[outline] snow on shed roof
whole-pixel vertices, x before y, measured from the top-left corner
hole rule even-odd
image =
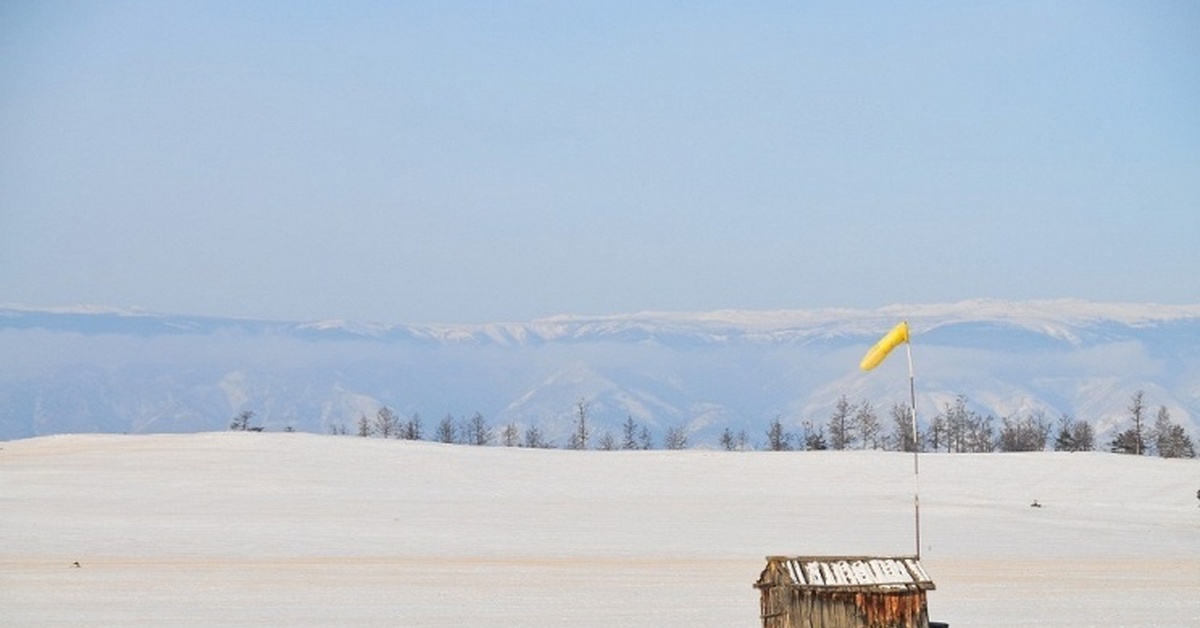
[[[781,567],[780,572],[790,578],[789,585],[808,589],[879,590],[915,589],[928,590],[936,588],[916,557],[768,557],[768,561],[776,563]]]

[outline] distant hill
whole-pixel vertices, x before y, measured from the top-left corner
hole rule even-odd
[[[0,439],[70,432],[187,432],[225,429],[236,413],[251,409],[264,429],[324,432],[353,425],[385,404],[407,419],[419,415],[429,438],[444,415],[464,419],[478,413],[491,425],[537,426],[555,445],[565,445],[581,400],[588,411],[594,440],[606,432],[616,435],[628,417],[660,439],[667,429],[683,430],[690,446],[715,446],[722,430],[745,431],[751,444],[762,443],[767,425],[776,418],[795,431],[805,421],[824,423],[842,394],[853,402],[868,401],[882,414],[908,397],[907,363],[897,355],[869,374],[856,368],[865,349],[900,319],[911,323],[919,415],[924,423],[961,394],[974,411],[999,418],[1039,412],[1053,420],[1064,414],[1093,423],[1104,442],[1112,429],[1123,428],[1131,395],[1141,389],[1152,413],[1161,405],[1195,437],[1200,415],[1200,306],[1094,303],[1068,300],[1021,302],[983,300],[939,305],[898,305],[875,310],[653,312],[608,316],[562,316],[528,322],[473,325],[400,325],[338,321],[296,322],[169,315],[117,309],[0,307]]]

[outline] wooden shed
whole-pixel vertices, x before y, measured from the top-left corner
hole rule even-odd
[[[760,590],[762,628],[930,628],[925,592],[936,588],[916,557],[794,557],[770,556],[755,586]]]

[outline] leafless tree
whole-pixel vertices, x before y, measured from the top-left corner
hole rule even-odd
[[[747,437],[746,432],[742,430],[735,434],[729,427],[724,429],[720,438],[720,445],[727,451],[745,451],[747,447]]]
[[[1133,394],[1128,410],[1134,423],[1134,442],[1136,455],[1142,455],[1145,451],[1145,431],[1143,426],[1145,409],[1144,402],[1144,391],[1138,390]]]
[[[410,418],[404,422],[401,428],[400,437],[405,440],[420,440],[423,436],[423,430],[422,421],[419,413],[414,412]]]
[[[378,409],[373,422],[373,432],[383,438],[391,438],[399,435],[400,429],[400,421],[398,415],[389,407],[386,405]]]
[[[254,411],[244,410],[238,414],[231,420],[230,429],[236,431],[250,431],[250,421],[255,415]]]
[[[585,400],[581,399],[577,402],[576,409],[576,428],[568,442],[567,448],[579,450],[587,449],[590,437],[590,430],[588,426],[588,406]]]
[[[638,434],[637,429],[637,424],[634,420],[630,414],[622,426],[623,432],[623,440],[620,448],[630,450],[641,449],[637,438]]]
[[[532,448],[552,448],[553,444],[545,439],[542,434],[540,429],[535,425],[531,425],[526,428],[524,437],[525,447]]]
[[[838,400],[828,423],[830,448],[836,450],[843,450],[851,447],[855,439],[854,434],[854,416],[857,406],[849,402],[844,394]]]
[[[465,438],[467,444],[479,446],[485,446],[491,444],[493,438],[493,434],[482,414],[476,411],[471,419],[467,422]]]
[[[786,430],[783,426],[781,418],[777,417],[770,423],[767,433],[767,448],[771,451],[789,451],[793,449],[792,443],[794,439],[794,435]]]
[[[611,451],[619,449],[619,444],[611,432],[606,430],[601,436],[598,441],[598,449],[605,451]]]
[[[904,403],[894,403],[891,408],[890,413],[893,428],[891,442],[896,451],[907,452],[913,452],[917,450],[920,434],[914,434],[911,406]]]
[[[446,414],[439,423],[436,432],[437,440],[442,443],[451,444],[459,443],[459,427],[454,417],[450,414]]]
[[[854,416],[854,421],[862,448],[879,449],[881,444],[880,436],[882,431],[882,427],[876,414],[870,402],[864,401],[858,408]]]
[[[1060,418],[1058,424],[1058,432],[1054,444],[1054,450],[1071,452],[1080,451],[1092,451],[1095,447],[1095,437],[1094,430],[1088,421],[1077,420],[1065,413]]]
[[[998,446],[1001,451],[1010,452],[1019,452],[1040,451],[1044,450],[1051,428],[1050,423],[1039,410],[1025,417],[1005,417],[1001,419],[1001,425]]]
[[[518,428],[516,424],[510,421],[502,430],[501,438],[502,442],[505,447],[514,447],[520,445],[520,437]]]
[[[664,448],[670,450],[681,450],[686,448],[688,441],[685,425],[677,425],[675,426],[669,426],[664,434]]]

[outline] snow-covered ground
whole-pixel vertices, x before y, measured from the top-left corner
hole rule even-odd
[[[769,554],[906,554],[914,552],[912,457],[874,452],[581,452],[470,447],[304,434],[213,433],[145,436],[57,436],[0,443],[0,626],[404,626],[759,627],[757,592],[751,587]],[[1054,626],[1200,626],[1200,461],[1091,454],[924,455],[920,460],[923,563],[939,587],[929,598],[931,617],[955,627]]]

